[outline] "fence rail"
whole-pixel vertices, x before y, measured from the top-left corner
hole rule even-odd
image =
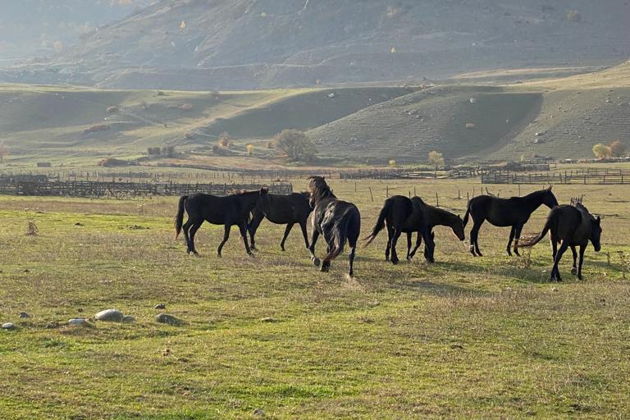
[[[222,196],[242,191],[258,190],[264,186],[269,187],[270,192],[277,194],[288,194],[294,191],[291,183],[271,183],[267,185],[257,184],[209,183],[204,184],[198,183],[162,183],[140,182],[127,182],[77,181],[61,181],[38,178],[34,179],[0,178],[0,194],[36,196],[100,197],[112,197],[145,196],[153,195],[162,196],[174,196],[187,195],[199,192]]]
[[[630,170],[624,169],[589,169],[587,170],[572,170],[541,173],[517,173],[509,171],[494,171],[482,174],[481,179],[482,184],[585,184],[607,185],[620,184],[630,184]]]

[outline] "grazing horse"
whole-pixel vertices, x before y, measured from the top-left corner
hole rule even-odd
[[[445,210],[427,204],[418,197],[423,212],[423,216],[427,227],[428,233],[433,240],[434,238],[433,228],[436,226],[449,226],[460,241],[465,241],[465,234],[463,221],[461,217]],[[418,231],[416,244],[413,250],[411,250],[411,245],[412,233],[407,231],[407,259],[409,260],[413,258],[422,241],[422,235]],[[429,249],[425,244],[425,257],[426,259]]]
[[[251,212],[254,208],[259,197],[259,191],[253,191],[221,197],[200,193],[180,197],[178,211],[175,219],[176,239],[183,227],[184,236],[186,240],[188,254],[198,255],[194,243],[195,234],[205,220],[211,223],[225,226],[223,239],[217,250],[219,258],[223,247],[229,238],[231,226],[238,225],[248,255],[252,255],[247,238],[247,226]],[[184,211],[188,214],[188,219],[182,227]]]
[[[396,250],[396,246],[398,239],[403,232],[410,234],[416,232],[424,239],[427,246],[427,250],[424,255],[428,262],[434,262],[433,256],[434,246],[433,238],[429,233],[429,231],[424,214],[422,200],[418,197],[409,198],[401,195],[397,195],[391,197],[386,200],[371,234],[365,238],[367,246],[371,243],[382,229],[386,226],[388,233],[388,241],[385,253],[385,258],[395,264],[399,262]]]
[[[312,210],[309,204],[309,193],[307,192],[282,195],[269,194],[267,189],[261,189],[260,195],[253,212],[252,219],[248,227],[251,240],[251,249],[255,251],[255,235],[258,228],[263,219],[266,218],[274,224],[287,224],[280,246],[283,252],[285,249],[285,242],[292,228],[296,223],[300,225],[304,239],[306,248],[309,248],[309,243],[306,226],[308,218]]]
[[[324,236],[327,246],[327,255],[321,263],[321,271],[325,272],[329,271],[331,261],[341,253],[347,240],[351,250],[349,257],[349,275],[352,276],[357,242],[360,232],[361,219],[359,210],[354,204],[337,199],[323,177],[319,176],[313,176],[309,178],[310,205],[313,209],[311,239],[309,249],[314,266],[320,266],[320,261],[315,255],[315,245],[320,234]]]
[[[596,252],[601,251],[601,244],[600,240],[602,231],[600,217],[595,217],[579,202],[574,205],[564,205],[555,207],[550,211],[543,229],[536,237],[519,245],[521,247],[531,247],[544,238],[547,232],[551,231],[552,254],[554,262],[550,280],[562,281],[558,267],[560,261],[567,248],[571,247],[573,255],[573,263],[572,274],[577,274],[578,279],[582,280],[582,269],[585,250],[590,240]],[[579,266],[576,262],[577,258],[576,246],[580,246],[579,257]],[[562,242],[559,249],[557,248],[558,242]]]
[[[501,227],[512,226],[506,250],[508,255],[512,256],[511,245],[515,238],[514,251],[518,256],[518,241],[523,227],[533,212],[543,204],[550,208],[557,206],[558,202],[550,187],[545,189],[531,193],[523,197],[513,197],[505,199],[487,195],[483,195],[472,198],[469,202],[463,222],[465,227],[470,215],[474,223],[470,233],[470,252],[475,256],[482,256],[478,243],[478,234],[481,226],[486,219],[493,225]]]

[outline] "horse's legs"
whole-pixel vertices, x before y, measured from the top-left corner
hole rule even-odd
[[[194,255],[198,255],[198,253],[195,248],[194,241],[194,240],[196,233],[201,226],[203,222],[203,220],[202,220],[198,222],[195,222],[189,230],[189,254],[191,251]]]
[[[567,241],[563,241],[554,259],[554,264],[551,272],[551,276],[550,280],[553,281],[555,280],[559,282],[562,281],[559,270],[558,266],[561,259],[564,253],[568,248],[568,244]]]
[[[518,245],[521,233],[524,225],[523,224],[519,224],[515,226],[514,235],[514,253],[518,256],[520,256],[520,253],[518,249]]]
[[[480,228],[486,219],[483,219],[479,222],[473,219],[474,223],[472,230],[471,228],[470,237],[471,244],[470,247],[470,252],[475,256],[483,256],[479,250],[478,241],[478,236]]]
[[[411,260],[410,253],[411,255],[412,237],[412,232],[408,232],[406,233],[407,239],[407,254],[406,256],[407,260]]]
[[[575,246],[571,246],[570,248],[571,248],[573,259],[573,265],[571,270],[571,274],[573,275],[577,275],[578,273],[577,256],[577,251]]]
[[[217,252],[219,257],[223,256],[221,254],[223,247],[228,240],[229,238],[230,233],[231,225],[226,224],[224,227],[224,235],[223,239],[218,248]]]
[[[320,261],[315,255],[315,246],[317,241],[320,234],[318,230],[317,230],[315,226],[313,226],[310,244],[308,248],[311,255],[311,259],[313,263],[316,267],[320,265]]]
[[[302,221],[304,222],[300,222],[300,225],[304,239],[306,248],[308,249],[309,247],[309,243],[308,236],[307,232],[306,221]]]
[[[516,226],[515,225],[511,227],[509,238],[506,249],[508,256],[512,256],[511,249],[512,242],[515,234],[515,230]]]
[[[283,252],[284,250],[285,252],[285,242],[294,224],[295,223],[288,223],[285,230],[283,238],[280,245]]]
[[[424,253],[425,260],[430,263],[431,263],[435,262],[434,257],[435,244],[434,239],[434,233],[430,230],[426,232],[425,242]]]
[[[385,253],[385,260],[388,261],[390,260],[391,242],[393,235],[393,228],[388,224],[386,224],[387,231],[388,235],[388,238]]]
[[[190,218],[189,218],[186,223],[185,222],[182,228],[183,228],[183,234],[186,242],[187,248],[187,253],[189,254],[192,252],[190,243],[189,230],[190,228],[193,224]]]
[[[402,232],[398,229],[394,229],[393,235],[391,239],[391,243],[390,247],[391,251],[391,262],[396,265],[399,261],[396,250],[396,244],[398,239]]]
[[[251,256],[253,255],[251,249],[250,249],[248,240],[247,235],[247,222],[239,224],[240,233],[245,247],[246,253]]]
[[[420,232],[417,232],[417,236],[416,243],[414,247],[409,256],[409,259],[413,259],[418,249],[422,243],[422,236]]]
[[[550,242],[551,242],[552,250],[552,260],[555,260],[555,257],[557,253],[557,245],[559,241],[554,237],[552,235]]]
[[[586,246],[580,246],[579,256],[579,260],[578,273],[577,275],[579,280],[583,280],[582,274],[582,270],[584,258],[584,254],[586,249]]]
[[[250,246],[251,250],[256,250],[255,239],[255,235],[259,226],[264,218],[264,215],[255,211],[251,221],[248,225],[247,229],[249,232],[251,240],[251,244]]]

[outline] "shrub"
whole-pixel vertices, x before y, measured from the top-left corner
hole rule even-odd
[[[231,138],[227,132],[224,132],[219,135],[218,142],[219,147],[228,148],[231,146]]]
[[[394,159],[390,160],[389,159],[388,165],[391,167],[396,167],[397,165],[397,164],[396,160],[392,160]]]
[[[252,144],[247,144],[246,146],[248,155],[251,156],[253,155],[254,149],[254,145]]]
[[[597,159],[605,159],[611,156],[611,148],[601,143],[597,143],[599,144],[594,145],[592,150]]]
[[[619,140],[615,140],[608,145],[609,148],[611,153],[611,156],[616,157],[622,157],[625,155],[626,151],[626,146]]]
[[[293,129],[288,129],[282,131],[274,137],[274,142],[276,147],[284,152],[290,159],[298,161],[312,161],[316,156],[317,150],[309,137],[302,131]]]

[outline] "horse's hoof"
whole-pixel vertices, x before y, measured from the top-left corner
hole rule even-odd
[[[312,259],[311,257],[313,265],[317,267],[319,267],[321,263],[320,259],[315,257],[313,257]]]
[[[573,267],[571,270],[571,274],[573,275],[577,275],[577,268]]]
[[[330,266],[330,264],[322,264],[320,270],[322,272],[329,272]]]
[[[519,256],[520,258],[521,255],[518,250],[514,250],[515,255]]]
[[[399,259],[395,258],[397,259],[392,259],[391,262],[393,265],[397,265],[399,263]]]
[[[253,252],[249,252],[248,255],[250,257],[255,258],[255,256]]]

